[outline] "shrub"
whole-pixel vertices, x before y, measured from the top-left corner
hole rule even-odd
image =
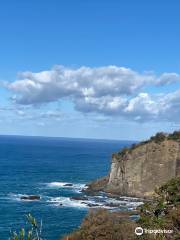
[[[166,138],[166,134],[162,132],[157,133],[154,137],[153,135],[150,139],[150,140],[156,142],[156,143],[160,143],[164,141]]]
[[[42,221],[40,225],[39,225],[34,217],[30,214],[26,215],[29,226],[29,229],[26,230],[23,228],[19,230],[21,231],[17,232],[15,231],[11,233],[10,240],[42,240],[41,236],[42,228]]]
[[[94,210],[90,211],[90,212],[84,220],[79,230],[76,231],[68,236],[64,237],[64,240],[130,240],[134,239],[135,235],[134,232],[136,225],[136,223],[132,221],[126,219],[122,219],[122,216],[121,218],[118,212],[114,213],[107,210],[99,209],[101,210]]]
[[[173,230],[173,234],[168,234],[168,236],[164,234],[158,234],[158,239],[170,239],[174,240],[176,239],[180,239],[180,177],[179,177],[172,179],[158,189],[155,190],[157,195],[155,199],[151,202],[144,204],[140,209],[140,218],[138,222],[142,227],[152,229],[168,229]]]
[[[119,153],[118,151],[118,155],[122,157],[126,155],[128,153],[129,149],[128,147],[124,147],[124,149],[123,147]]]
[[[175,131],[171,134],[169,134],[168,139],[177,140],[175,141],[180,141],[180,131]]]

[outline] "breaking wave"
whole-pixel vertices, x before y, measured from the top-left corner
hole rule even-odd
[[[49,182],[51,183],[47,183],[46,186],[50,188],[61,188],[74,190],[76,192],[80,192],[85,189],[86,189],[86,184],[77,183],[63,182]]]
[[[45,191],[41,188],[41,192],[39,201],[48,204],[48,206],[65,207],[86,209],[89,208],[103,208],[115,210],[117,209],[122,210],[122,209],[129,210],[133,210],[138,206],[142,205],[143,203],[142,199],[137,198],[133,198],[124,196],[116,198],[111,198],[113,197],[109,196],[102,192],[98,194],[100,195],[90,196],[83,193],[82,194],[82,190],[86,188],[85,184],[78,183],[62,182],[49,182],[51,183],[42,184],[46,186]],[[37,201],[35,200],[31,200],[25,199],[24,201],[23,197],[26,197],[30,195],[26,194],[17,194],[11,193],[3,197],[4,199],[11,200],[27,202],[31,201]],[[63,189],[66,190],[70,191],[69,195],[64,197],[63,193]],[[56,196],[52,196],[52,192],[47,189],[51,189],[50,188],[54,189],[56,194]],[[71,195],[71,191],[76,192],[76,195],[72,194],[72,197]],[[57,191],[59,188],[62,189],[62,192]]]

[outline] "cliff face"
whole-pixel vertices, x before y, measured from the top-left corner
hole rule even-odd
[[[128,196],[147,197],[152,196],[154,188],[158,187],[170,179],[176,176],[180,175],[180,143],[177,141],[167,139],[159,143],[152,141],[146,143],[126,151],[127,152],[121,152],[117,154],[113,154],[112,158],[112,162],[109,180],[106,186],[104,186],[104,189],[109,192]]]
[[[143,197],[152,197],[155,188],[160,186],[172,178],[180,175],[180,130],[178,133],[177,131],[169,135],[161,133],[158,133],[149,140],[135,145],[130,148],[125,148],[118,153],[112,155],[112,161],[111,168],[109,176],[103,178],[95,181],[88,185],[87,191],[91,192],[96,191],[104,191],[115,194],[128,196]]]

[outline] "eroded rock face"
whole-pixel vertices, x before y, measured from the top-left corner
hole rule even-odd
[[[105,191],[103,190],[105,189],[107,185],[109,180],[109,176],[104,176],[106,177],[103,177],[90,183],[87,185],[87,189],[83,190],[86,192],[93,195],[94,194],[97,192],[101,191]]]
[[[160,186],[172,178],[180,175],[180,131],[176,131],[171,134],[158,133],[154,136],[152,136],[149,140],[133,145],[129,148],[125,148],[118,153],[112,154],[112,162],[110,172],[108,176],[97,180],[89,184],[87,189],[85,190],[86,192],[95,193],[98,191],[104,191],[109,193],[112,195],[136,197],[145,198],[150,198],[153,196],[155,188]]]
[[[154,141],[150,141],[144,144],[141,144],[135,148],[133,148],[124,153],[113,154],[111,167],[109,179],[107,184],[104,189],[106,191],[117,194],[129,196],[144,197],[148,197],[152,196],[155,188],[163,184],[170,179],[176,176],[180,175],[180,143],[177,141],[165,139],[164,141],[157,143]]]

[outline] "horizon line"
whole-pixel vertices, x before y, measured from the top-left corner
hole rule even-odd
[[[96,138],[80,137],[71,137],[55,136],[50,136],[34,135],[29,135],[13,134],[0,134],[0,137],[27,137],[28,139],[28,137],[32,138],[30,137],[39,138],[58,138],[65,139],[80,140],[89,140],[104,141],[102,140],[107,141],[121,141],[134,142],[138,142],[141,140],[135,140],[119,139],[110,139],[100,138]]]

